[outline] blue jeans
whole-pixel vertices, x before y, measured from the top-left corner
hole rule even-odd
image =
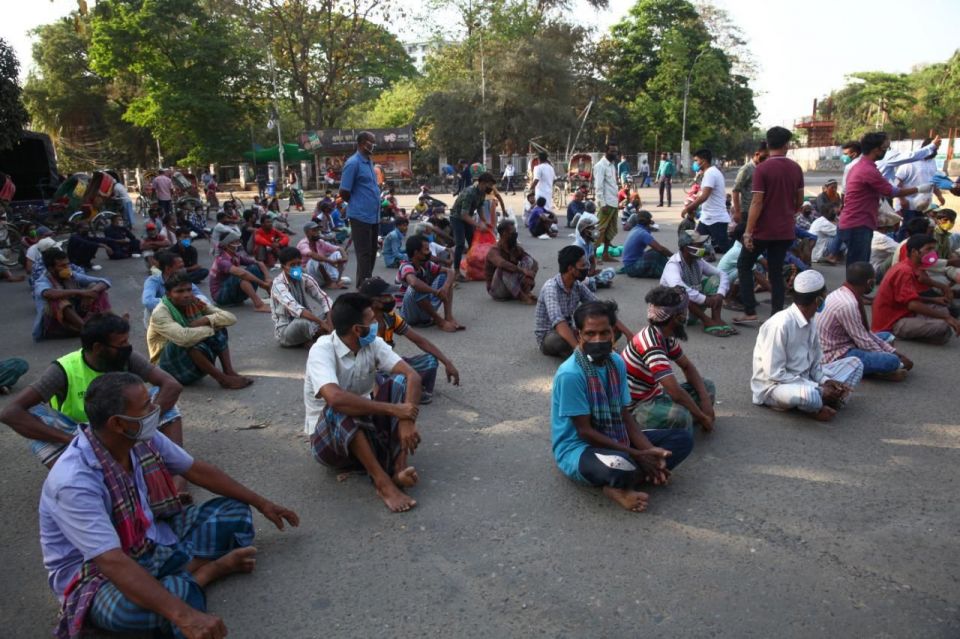
[[[697,233],[710,236],[714,251],[718,253],[724,253],[729,249],[730,243],[728,232],[728,223],[724,222],[718,222],[713,224],[707,225],[700,222],[696,229]]]
[[[855,357],[861,360],[864,366],[863,375],[892,373],[900,368],[901,362],[897,354],[877,351],[865,351],[858,349],[850,349],[845,355],[845,357]],[[876,336],[888,342],[893,338],[893,334],[886,332],[877,332]]]
[[[585,482],[596,487],[606,486],[626,490],[632,490],[646,481],[645,473],[633,459],[619,451],[588,446],[582,453],[579,462],[578,472]],[[672,470],[684,460],[692,451],[694,443],[692,434],[687,429],[678,428],[674,429],[658,429],[644,430],[643,433],[652,445],[672,452],[666,461],[667,469]]]
[[[846,264],[849,265],[858,262],[870,262],[873,229],[861,226],[852,228],[839,230],[837,236],[839,240],[846,244],[848,248],[846,258]]]

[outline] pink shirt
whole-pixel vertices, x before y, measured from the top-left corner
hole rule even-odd
[[[313,242],[311,247],[311,242],[308,238],[304,237],[297,243],[296,247],[301,253],[303,266],[306,266],[310,259],[309,253],[316,253],[328,257],[340,249],[339,247],[324,240],[319,238]]]
[[[853,166],[847,179],[843,206],[839,220],[839,229],[850,229],[860,227],[876,229],[879,210],[879,201],[881,197],[891,197],[896,195],[897,190],[882,176],[873,160],[861,156],[860,160]]]
[[[845,356],[850,349],[858,349],[869,352],[896,353],[895,349],[882,339],[878,337],[867,328],[864,315],[854,292],[846,286],[841,286],[826,297],[824,308],[819,314],[816,323],[823,352],[823,363],[829,363]]]
[[[172,196],[173,184],[171,179],[164,175],[158,175],[153,181],[153,187],[159,201],[168,201],[172,200]]]

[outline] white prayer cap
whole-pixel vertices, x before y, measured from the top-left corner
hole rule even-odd
[[[795,277],[793,285],[794,290],[798,293],[812,293],[822,290],[825,286],[825,280],[821,273],[813,269],[809,269],[800,273]]]
[[[580,231],[591,226],[596,226],[599,222],[599,218],[595,215],[588,213],[583,213],[579,218],[576,229]]]

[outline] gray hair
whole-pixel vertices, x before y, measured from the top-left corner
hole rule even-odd
[[[84,408],[88,421],[93,429],[98,429],[105,425],[111,416],[126,414],[127,402],[124,392],[128,387],[145,385],[141,378],[129,372],[108,372],[95,379],[87,388],[84,399]]]

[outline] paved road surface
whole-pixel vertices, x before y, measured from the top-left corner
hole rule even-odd
[[[718,427],[712,436],[697,435],[696,448],[668,488],[652,490],[651,508],[645,515],[628,514],[594,491],[575,486],[555,469],[550,451],[549,400],[556,362],[539,355],[532,335],[533,308],[489,301],[482,284],[468,283],[456,289],[456,316],[470,328],[455,335],[426,331],[454,360],[463,374],[460,389],[438,381],[438,394],[420,421],[424,442],[414,460],[422,476],[415,511],[390,515],[361,476],[339,483],[311,458],[302,429],[302,375],[306,352],[275,347],[269,317],[242,308],[230,342],[238,368],[258,381],[248,392],[225,392],[207,380],[183,392],[186,444],[193,454],[215,462],[249,485],[301,513],[301,528],[279,534],[257,515],[259,563],[255,575],[232,578],[208,590],[209,609],[224,618],[233,637],[558,637],[613,636],[762,637],[960,637],[957,472],[960,435],[953,385],[960,347],[902,346],[918,365],[904,384],[865,382],[835,423],[828,425],[751,406],[748,389],[754,330],[726,340],[693,331],[685,350],[719,389]],[[37,494],[46,473],[28,454],[23,439],[0,427],[2,486],[0,626],[8,637],[48,637],[58,608],[46,584],[37,535]],[[26,356],[31,365],[28,381],[75,342],[29,343],[32,305],[23,285],[4,285],[2,356]],[[139,319],[140,262],[106,263],[115,309]],[[618,278],[608,296],[617,299],[627,323],[637,327],[644,316],[643,294],[655,283]],[[541,264],[539,283],[556,274],[556,251],[569,240],[521,238]],[[655,209],[661,241],[675,247],[676,204],[670,211]],[[145,352],[143,326],[134,321],[132,341]],[[840,269],[824,269],[831,287],[840,284]]]

